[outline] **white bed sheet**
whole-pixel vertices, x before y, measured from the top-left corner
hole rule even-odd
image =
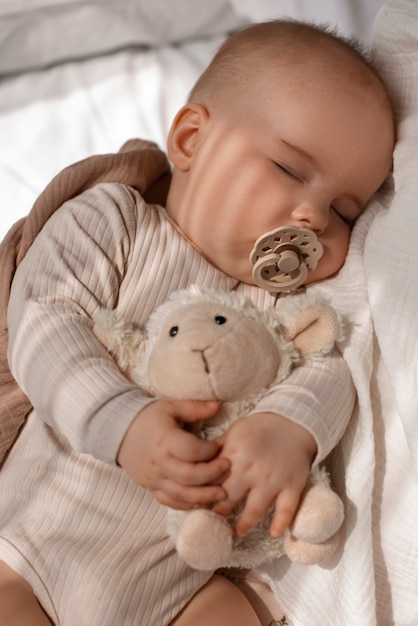
[[[36,197],[53,176],[62,168],[73,162],[93,154],[117,151],[125,140],[134,137],[154,140],[164,149],[170,123],[176,112],[183,104],[190,88],[221,41],[221,36],[181,45],[123,51],[80,62],[73,62],[3,80],[0,85],[0,239],[15,221],[27,213]]]

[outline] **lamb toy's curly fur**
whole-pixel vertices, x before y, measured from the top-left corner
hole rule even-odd
[[[196,426],[195,433],[211,440],[224,433],[234,421],[254,411],[258,402],[270,387],[283,381],[293,369],[308,359],[319,359],[332,350],[340,332],[340,325],[334,310],[327,304],[304,295],[285,299],[278,309],[261,312],[246,298],[236,294],[207,291],[194,287],[176,292],[152,314],[144,329],[120,319],[116,311],[101,310],[95,318],[95,332],[127,377],[140,386],[143,392],[153,397],[179,399],[218,400],[221,408],[213,419]],[[344,513],[341,500],[331,489],[326,471],[315,467],[311,472],[297,512],[290,528],[280,538],[272,538],[269,533],[273,510],[244,538],[235,537],[233,530],[240,512],[240,507],[224,518],[208,508],[186,511],[168,510],[168,529],[182,558],[195,569],[212,570],[222,567],[256,567],[262,563],[286,555],[293,561],[305,564],[317,563],[330,556],[336,548]]]

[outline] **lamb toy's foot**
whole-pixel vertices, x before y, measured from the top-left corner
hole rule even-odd
[[[291,526],[291,534],[298,539],[306,542],[318,544],[324,542],[333,537],[341,526],[344,518],[344,507],[342,502],[338,495],[327,485],[322,483],[315,483],[307,488],[301,499],[298,511]]]
[[[284,536],[284,549],[290,560],[302,564],[308,565],[320,562],[330,557],[338,547],[340,538],[340,530],[344,517],[344,506],[338,495],[332,491],[326,481],[316,482],[307,487],[301,499],[298,511],[292,524]]]
[[[284,537],[284,550],[290,560],[303,565],[310,565],[319,563],[332,556],[338,547],[340,539],[340,532],[338,531],[331,537],[325,541],[317,544],[302,541],[294,537],[291,533],[287,531]]]
[[[232,551],[232,545],[233,539],[231,527],[223,517],[211,511],[204,509],[200,509],[190,512],[179,531],[176,544],[178,553],[185,562],[195,569],[206,571],[215,570],[224,565]]]

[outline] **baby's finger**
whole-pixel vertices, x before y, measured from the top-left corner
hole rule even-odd
[[[230,468],[230,463],[228,459],[221,457],[217,457],[211,461],[199,463],[190,463],[174,458],[167,463],[167,475],[177,483],[186,486],[200,486],[212,484],[215,486],[221,485]],[[226,494],[224,487],[222,492]]]
[[[247,535],[263,518],[272,504],[273,500],[271,492],[253,489],[249,493],[244,508],[236,525],[235,530],[235,534],[239,537],[243,537]]]
[[[219,444],[214,441],[203,440],[193,434],[180,429],[175,429],[170,435],[169,450],[173,456],[187,462],[195,463],[209,461],[216,457],[220,450]]]
[[[238,486],[234,489],[228,485],[228,479],[223,483],[223,487],[225,488],[227,495],[226,499],[222,500],[216,504],[213,510],[217,513],[221,515],[226,515],[230,513],[238,504],[240,502],[246,498],[248,492],[248,488],[243,486]]]
[[[209,504],[225,498],[226,494],[225,490],[220,485],[198,486],[186,486],[171,482],[168,482],[159,489],[153,492],[153,495],[162,503],[172,507],[181,509],[190,508],[204,504]],[[164,494],[164,502],[161,495],[158,499],[156,493],[158,493]],[[170,504],[167,503],[169,499]]]
[[[281,491],[276,500],[275,507],[275,511],[272,523],[270,527],[270,534],[272,537],[276,537],[280,536],[293,520],[299,504],[300,495],[297,490],[291,489]]]
[[[189,502],[185,502],[177,498],[173,498],[165,492],[158,490],[152,492],[152,494],[157,501],[161,504],[177,510],[189,510],[194,508],[195,504]]]
[[[174,414],[179,421],[190,423],[211,418],[216,414],[219,409],[219,403],[215,401],[208,401],[206,402],[194,400],[185,400],[176,402]]]

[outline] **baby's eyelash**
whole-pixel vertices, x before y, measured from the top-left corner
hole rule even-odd
[[[290,178],[299,182],[302,182],[301,178],[291,171],[285,166],[279,163],[275,162],[275,165],[286,175]]]
[[[351,228],[353,227],[355,220],[349,218],[340,211],[335,207],[331,205],[331,207],[330,208],[337,214],[339,218]]]

